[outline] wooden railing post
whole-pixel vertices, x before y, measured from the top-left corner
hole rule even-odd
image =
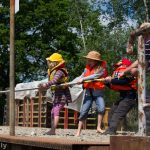
[[[68,110],[69,109],[65,108],[64,113],[64,129],[68,129]]]
[[[33,103],[33,98],[30,98],[30,127],[33,127],[33,113],[34,109],[33,105],[34,101]]]
[[[23,100],[23,125],[25,128],[26,124],[26,96]]]
[[[41,107],[42,103],[42,93],[43,92],[39,91],[39,100],[38,98],[39,103],[38,108],[39,106],[38,114],[39,112],[38,117],[38,127],[41,127],[41,115],[42,105]]]

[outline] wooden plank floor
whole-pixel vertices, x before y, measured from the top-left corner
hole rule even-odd
[[[135,136],[111,136],[110,139],[110,150],[150,150],[150,137],[146,137],[145,135],[145,137]]]
[[[54,150],[150,150],[150,137],[141,137],[136,135],[136,134],[125,135],[119,136],[121,135],[113,136],[106,136],[96,133],[96,130],[83,130],[80,137],[75,137],[76,129],[57,129],[57,135],[50,136],[45,134],[50,129],[46,128],[42,128],[20,127],[16,127],[15,129],[16,135],[14,136],[10,136],[9,133],[9,127],[5,126],[0,126],[0,149],[13,150],[49,150],[47,149]]]
[[[21,150],[25,148],[27,150],[36,149],[36,150],[40,148],[40,150],[50,149],[67,150],[93,150],[109,150],[110,143],[109,141],[110,137],[108,136],[103,136],[97,133],[96,134],[96,130],[83,130],[83,131],[80,137],[75,137],[74,135],[76,131],[77,130],[69,129],[58,129],[57,131],[57,135],[49,136],[51,135],[45,135],[44,133],[48,131],[50,129],[44,128],[40,128],[20,127],[16,127],[15,132],[16,130],[16,135],[14,136],[10,136],[9,133],[9,127],[3,127],[5,126],[1,127],[0,128],[0,142],[4,145],[6,144],[8,148],[7,150],[13,150],[13,149],[17,150],[21,149]]]
[[[66,150],[80,150],[84,149],[93,150],[109,150],[109,143],[96,142],[92,141],[85,141],[71,140],[62,138],[58,138],[52,137],[54,138],[42,137],[32,137],[18,136],[0,135],[0,139],[1,145],[7,145],[7,148],[8,146],[10,150],[15,144],[15,148],[17,144],[18,145],[18,149],[27,146],[30,150],[32,146],[32,149],[42,148],[40,149],[49,149]]]

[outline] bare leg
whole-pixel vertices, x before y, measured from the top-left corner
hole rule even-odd
[[[77,132],[75,136],[77,137],[80,136],[83,125],[85,122],[86,121],[81,120],[83,121],[79,121],[78,126]]]
[[[101,125],[103,117],[103,115],[99,114],[98,113],[98,117],[97,128],[97,132],[99,133],[103,133],[105,131],[101,129]]]
[[[55,116],[53,119],[53,121],[51,125],[51,130],[47,133],[50,135],[55,135],[56,133],[56,129],[58,125],[59,121],[59,116]]]

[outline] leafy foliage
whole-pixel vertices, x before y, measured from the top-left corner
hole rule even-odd
[[[110,75],[112,71],[112,65],[123,57],[128,57],[125,51],[127,41],[130,31],[132,30],[142,22],[144,22],[146,17],[146,13],[143,0],[133,0],[135,1],[127,0],[100,0],[84,0],[80,1],[76,0],[20,0],[20,10],[15,16],[15,60],[16,84],[20,82],[26,82],[45,78],[47,74],[46,58],[54,52],[58,52],[62,54],[66,61],[70,77],[71,80],[80,75],[82,72],[86,62],[81,57],[91,50],[98,50],[102,55],[102,59],[107,60],[109,72]],[[9,86],[9,32],[10,28],[9,17],[9,0],[1,1],[2,6],[0,8],[0,77],[1,79],[0,86],[2,90]],[[109,101],[111,101],[116,95],[112,92],[111,94],[107,92]],[[128,20],[133,21],[133,26],[128,25]],[[150,8],[150,2],[147,1],[148,8]],[[136,56],[130,56],[134,60]],[[149,9],[147,13],[150,13]]]

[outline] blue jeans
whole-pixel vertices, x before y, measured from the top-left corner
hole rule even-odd
[[[105,105],[103,97],[99,96],[93,96],[93,100],[91,96],[87,95],[86,94],[84,100],[81,111],[80,112],[79,120],[85,120],[87,118],[88,114],[89,111],[92,106],[93,101],[95,101],[96,105],[97,112],[101,114],[104,114],[105,109]]]

